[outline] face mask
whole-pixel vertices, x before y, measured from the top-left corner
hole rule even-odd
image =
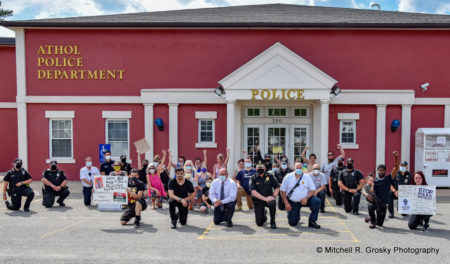
[[[261,168],[257,170],[258,174],[263,174],[265,170]]]
[[[129,180],[130,185],[135,185],[136,183],[136,178],[132,176]]]
[[[208,172],[207,171],[207,169],[205,168],[203,168],[200,170],[204,173]]]
[[[246,163],[243,165],[247,168],[248,168],[252,167],[252,163]]]
[[[89,167],[93,166],[92,165],[92,162],[86,162],[86,166]]]
[[[51,170],[56,170],[57,169],[57,165],[51,165]]]
[[[207,182],[206,185],[207,188],[210,188],[211,184],[211,182]]]
[[[287,164],[283,163],[281,166],[281,167],[283,170],[287,169]]]
[[[343,167],[344,165],[344,163],[342,162],[338,162],[338,167]]]
[[[402,166],[400,166],[400,171],[402,172],[406,172],[406,167]]]
[[[267,163],[271,161],[270,159],[266,159],[265,162],[267,162]]]
[[[186,173],[185,178],[189,180],[190,178],[191,180],[192,174],[187,174]]]
[[[314,169],[313,172],[316,176],[317,175],[320,173],[320,170],[318,169]]]
[[[224,175],[220,175],[219,177],[220,181],[224,182],[226,180],[226,176]]]
[[[275,172],[273,173],[277,172],[278,169],[276,168],[272,168],[272,172]]]
[[[105,156],[106,161],[107,160],[110,160],[111,158],[111,156],[107,155],[109,156]]]
[[[192,166],[186,166],[186,169],[191,170],[192,168]]]
[[[18,169],[21,169],[22,165],[22,163],[18,162],[20,163],[16,163],[15,167]]]
[[[121,167],[119,166],[115,166],[113,167],[115,171],[119,171]]]
[[[121,161],[121,162],[125,163],[126,162],[126,158],[122,158]]]
[[[147,168],[149,164],[143,164],[143,167],[144,169]]]
[[[155,169],[150,169],[149,172],[153,174],[154,172],[155,174]]]
[[[296,175],[301,175],[299,176],[303,175],[303,170],[301,169],[296,169],[295,172]]]
[[[347,169],[351,169],[349,170],[353,169],[353,164],[347,164]]]

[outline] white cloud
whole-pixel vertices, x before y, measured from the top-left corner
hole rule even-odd
[[[450,3],[446,4],[443,4],[439,7],[438,8],[436,11],[437,14],[450,14]]]
[[[404,12],[416,12],[416,3],[414,3],[414,0],[400,0],[399,2],[398,9],[399,11]]]
[[[0,37],[15,37],[15,32],[4,27],[1,27],[0,25]]]

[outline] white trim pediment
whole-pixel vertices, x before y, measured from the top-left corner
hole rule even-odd
[[[259,90],[266,89],[303,89],[305,92],[305,99],[329,99],[330,91],[331,87],[337,83],[337,81],[280,43],[278,42],[236,70],[220,81],[219,82],[225,89],[227,100],[248,100],[252,96],[248,89],[255,89]]]

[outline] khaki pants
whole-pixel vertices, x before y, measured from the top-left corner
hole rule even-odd
[[[242,209],[242,196],[244,196],[246,197],[247,205],[249,209],[253,209],[253,203],[251,195],[246,192],[243,188],[237,190],[237,198],[236,196],[237,204],[237,209],[240,210]]]

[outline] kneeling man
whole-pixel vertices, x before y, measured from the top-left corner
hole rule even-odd
[[[136,228],[140,227],[141,213],[143,211],[147,208],[147,204],[143,197],[144,197],[145,185],[142,181],[138,180],[139,175],[139,171],[137,169],[133,169],[129,175],[128,188],[128,208],[122,215],[120,220],[122,225],[126,225],[134,216],[135,220],[134,224]]]
[[[226,222],[228,227],[233,227],[232,219],[234,212],[236,203],[237,185],[233,180],[228,178],[228,174],[227,169],[223,168],[219,170],[219,178],[214,180],[211,185],[209,192],[209,197],[211,201],[214,205],[214,222],[217,226],[222,222]]]

